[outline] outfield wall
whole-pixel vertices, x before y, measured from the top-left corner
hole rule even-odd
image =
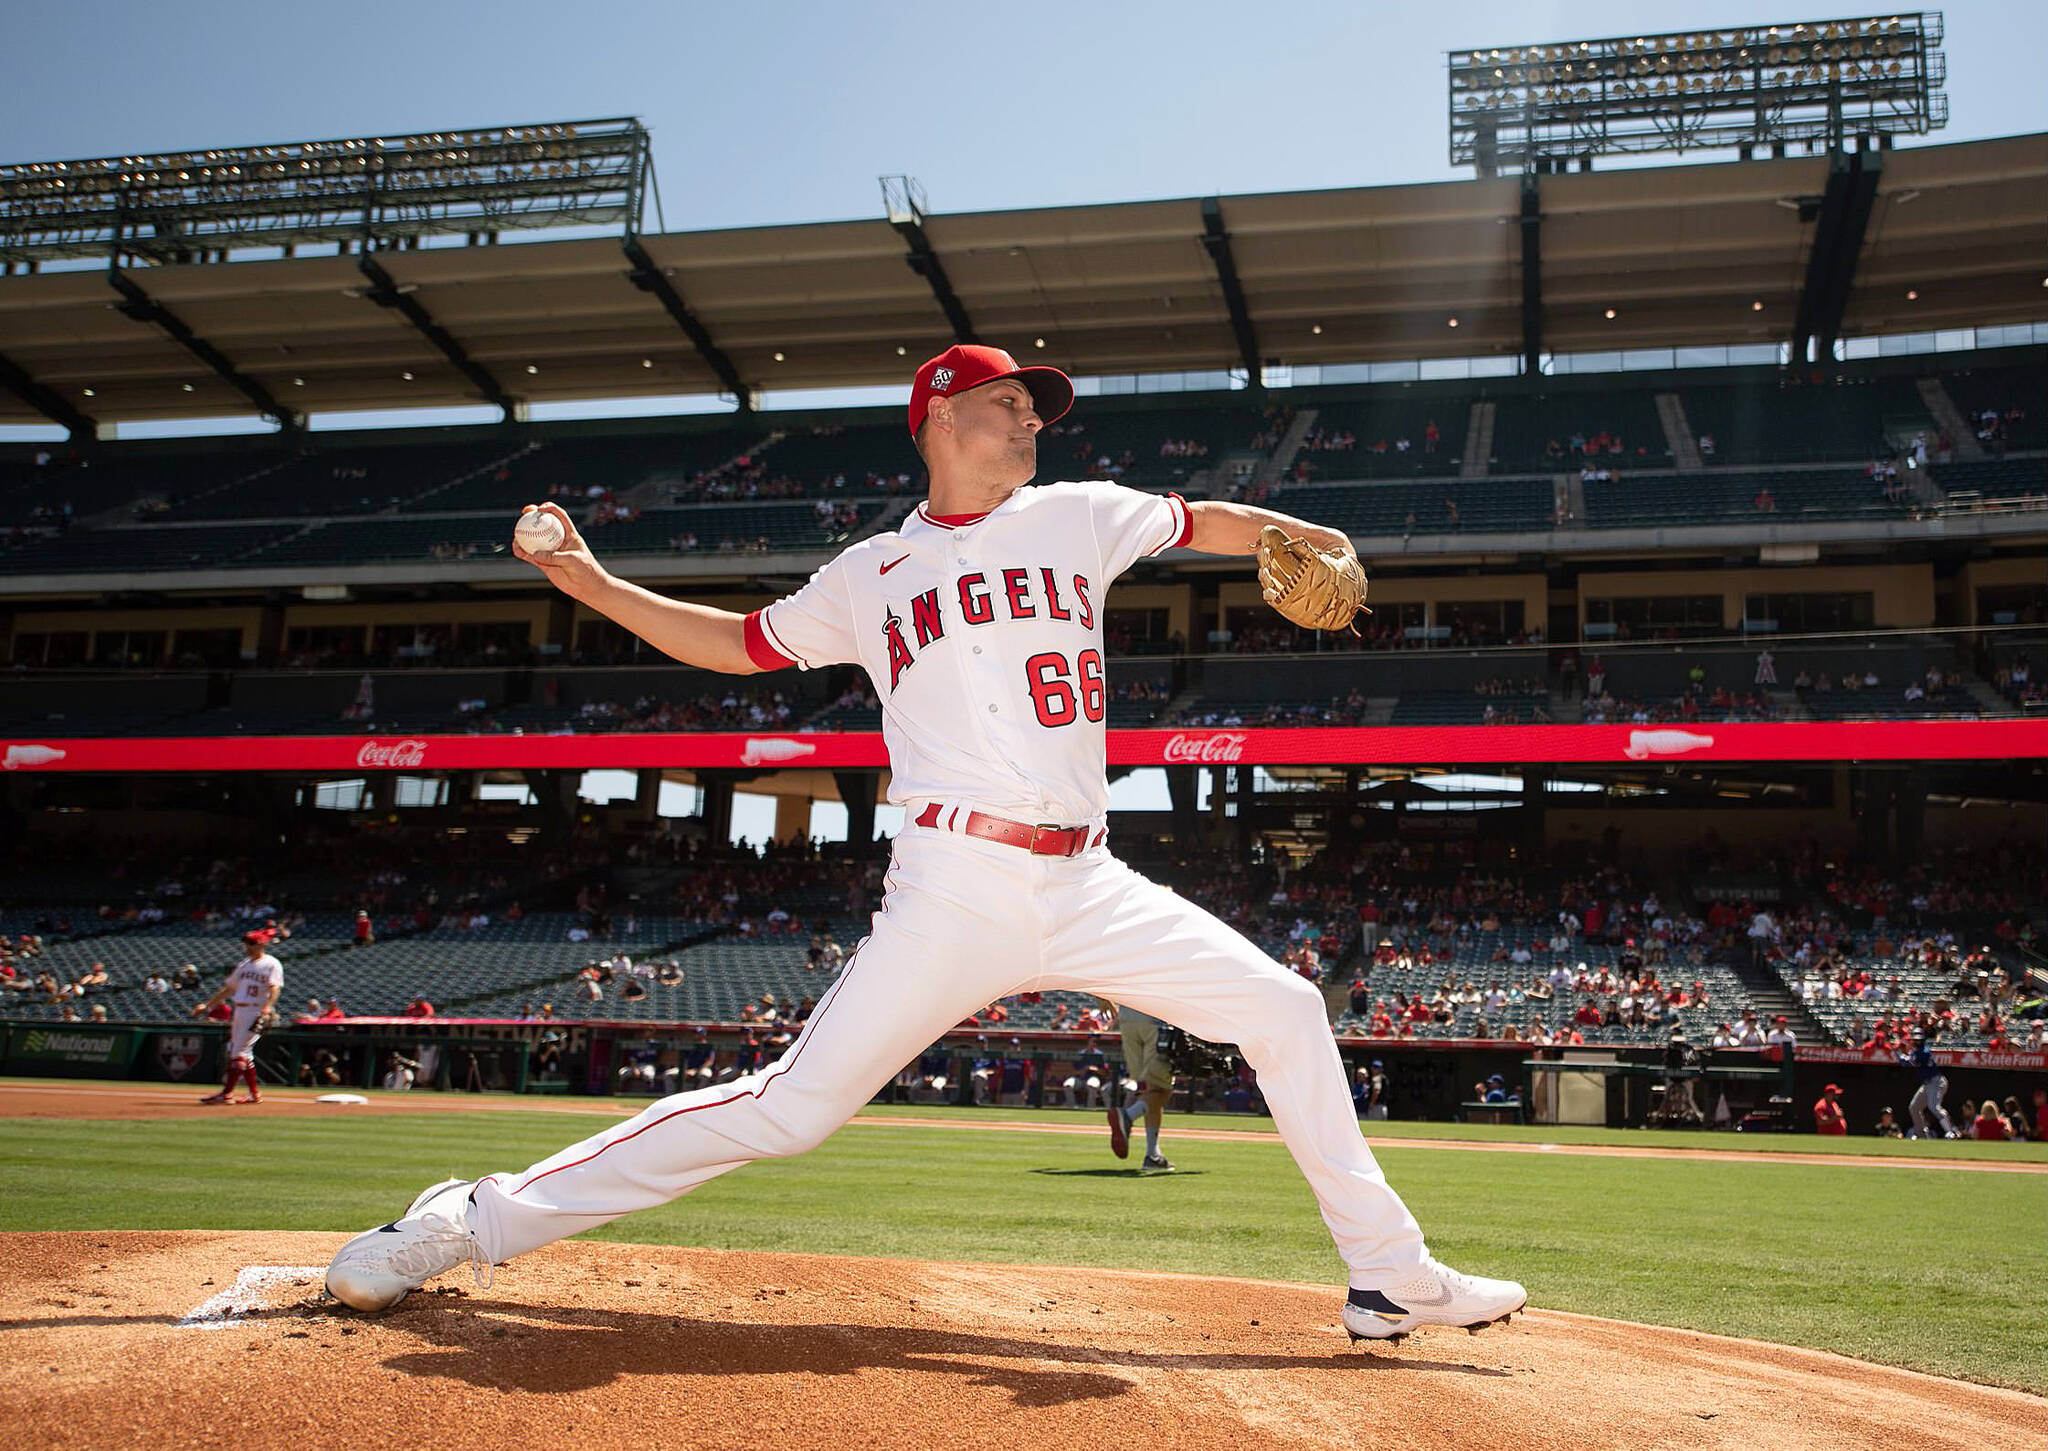
[[[649,1054],[656,1065],[672,1065],[700,1041],[718,1050],[723,1065],[755,1035],[736,1025],[660,1024],[392,1018],[288,1027],[263,1036],[257,1054],[265,1083],[299,1083],[307,1065],[332,1067],[334,1078],[316,1077],[313,1086],[349,1091],[378,1088],[392,1052],[421,1065],[417,1092],[503,1091],[654,1098],[662,1085],[621,1072]],[[1507,1119],[1642,1126],[1657,1106],[1663,1078],[1657,1049],[1606,1047],[1550,1051],[1495,1041],[1412,1042],[1348,1038],[1337,1040],[1349,1071],[1382,1061],[1390,1078],[1393,1119],[1444,1122],[1482,1117],[1471,1105],[1475,1088],[1496,1073],[1521,1092],[1522,1108]],[[1903,1121],[1918,1077],[1889,1054],[1849,1048],[1803,1049],[1788,1066],[1772,1051],[1708,1051],[1700,1105],[1711,1117],[1725,1094],[1732,1122],[1752,1112],[1775,1114],[1799,1132],[1811,1131],[1811,1106],[1828,1083],[1838,1084],[1852,1133],[1866,1134],[1885,1105]],[[910,1092],[891,1084],[876,1101],[978,1103],[1051,1109],[1085,1107],[1093,1096],[1064,1092],[1065,1080],[1095,1074],[1112,1086],[1122,1070],[1114,1034],[1039,1033],[1014,1035],[957,1029],[931,1048],[944,1062],[945,1090]],[[0,1021],[0,1072],[21,1077],[87,1077],[212,1086],[219,1080],[226,1034],[219,1024],[147,1026]],[[2019,1097],[2031,1122],[2048,1112],[2048,1053],[1940,1050],[1953,1111],[1966,1099]],[[1542,1087],[1528,1063],[1537,1056],[1559,1061],[1582,1079],[1561,1118],[1536,1112],[1547,1103],[1565,1104],[1555,1084]],[[1215,1096],[1229,1076],[1202,1080]],[[1201,1111],[1224,1111],[1212,1100]]]

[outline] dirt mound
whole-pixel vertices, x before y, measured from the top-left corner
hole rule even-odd
[[[291,1446],[294,1451],[360,1451],[370,1437],[417,1445],[776,1444],[794,1448],[1141,1444],[1204,1451],[1353,1445],[1513,1448],[1983,1446],[2048,1451],[2048,1401],[1803,1351],[1539,1311],[1479,1337],[1432,1331],[1368,1353],[1353,1349],[1338,1326],[1331,1289],[1110,1271],[920,1263],[564,1242],[500,1269],[495,1289],[478,1290],[459,1272],[381,1317],[361,1317],[324,1301],[319,1272],[341,1235],[89,1232],[12,1236],[0,1284],[0,1418],[43,1447]]]

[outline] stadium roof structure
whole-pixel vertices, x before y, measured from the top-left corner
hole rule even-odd
[[[928,215],[912,206],[870,220],[219,262],[84,268],[0,276],[0,423],[63,422],[79,433],[117,421],[498,403],[512,417],[525,402],[901,383],[920,359],[967,335],[1087,375],[1776,342],[2025,322],[2048,316],[2048,133],[1872,153],[1033,210]]]

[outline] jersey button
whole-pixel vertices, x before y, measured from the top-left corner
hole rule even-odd
[[[983,653],[982,648],[979,645],[972,647],[972,653],[979,655]]]
[[[998,705],[991,703],[988,707],[989,713],[998,713]]]

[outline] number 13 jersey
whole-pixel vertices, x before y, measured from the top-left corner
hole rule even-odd
[[[883,706],[883,731],[892,769],[889,801],[964,801],[1031,822],[1080,823],[1107,812],[1103,607],[1109,584],[1137,559],[1190,543],[1194,519],[1178,494],[1158,496],[1103,481],[1025,486],[986,515],[935,516],[921,503],[899,529],[854,544],[825,565],[797,592],[745,617],[745,639],[751,659],[764,670],[852,663],[864,667]]]

